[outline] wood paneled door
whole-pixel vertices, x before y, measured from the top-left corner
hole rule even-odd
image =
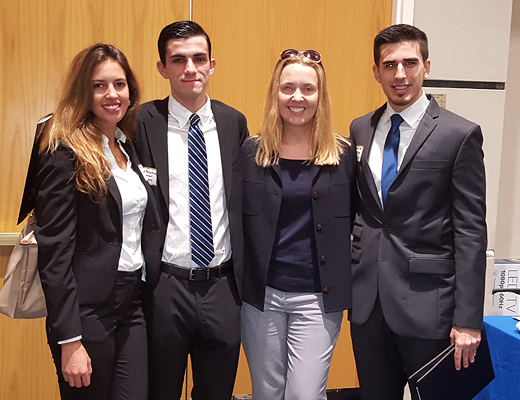
[[[170,85],[156,72],[158,34],[164,26],[176,20],[189,19],[191,2],[194,20],[200,23],[210,36],[217,65],[208,90],[211,97],[225,102],[243,112],[248,119],[250,133],[255,134],[259,130],[263,114],[263,106],[271,73],[281,51],[288,48],[318,50],[322,55],[332,100],[333,121],[336,132],[347,136],[351,120],[381,105],[385,99],[372,74],[372,41],[376,33],[391,22],[392,0],[191,0],[114,0],[107,2],[92,0],[0,0],[0,172],[0,234],[20,230],[16,223],[36,122],[54,109],[56,92],[65,71],[73,57],[86,46],[101,41],[112,43],[125,52],[142,88],[142,101],[167,97]],[[46,342],[44,320],[15,321],[0,315],[0,399],[19,400],[53,400],[59,398],[54,367]],[[347,318],[337,345],[329,378],[329,388],[339,388],[357,386]],[[237,394],[251,393],[247,364],[242,354],[235,390]],[[0,246],[0,282],[3,277],[12,246]]]

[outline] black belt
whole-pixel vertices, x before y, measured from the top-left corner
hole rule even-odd
[[[161,262],[160,270],[168,275],[168,277],[174,276],[180,279],[192,281],[202,281],[214,279],[217,279],[232,272],[233,268],[232,260],[231,259],[215,267],[205,269],[191,268],[185,268],[169,263]]]

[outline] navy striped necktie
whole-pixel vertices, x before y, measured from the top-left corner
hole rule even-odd
[[[391,116],[391,127],[386,139],[384,146],[381,185],[383,205],[386,201],[387,193],[397,174],[398,160],[398,151],[400,140],[400,133],[399,126],[405,120],[398,114],[396,113]]]
[[[213,238],[211,216],[209,187],[208,174],[207,155],[205,142],[203,134],[199,127],[200,117],[196,114],[192,114],[189,120],[190,125],[188,137],[189,185],[190,221],[190,230],[191,258],[201,268],[207,268],[214,256]]]

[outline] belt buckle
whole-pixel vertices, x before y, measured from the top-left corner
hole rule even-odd
[[[190,268],[189,270],[189,274],[188,279],[189,281],[193,281],[195,280],[193,276],[195,268],[194,270],[194,268]]]
[[[209,280],[210,278],[210,268],[206,268],[206,280]]]

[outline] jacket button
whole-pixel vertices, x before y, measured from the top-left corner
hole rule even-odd
[[[162,254],[163,249],[163,245],[160,245],[159,249]]]
[[[320,232],[322,231],[322,224],[317,224],[316,227],[317,231]]]
[[[330,292],[329,291],[329,287],[328,286],[324,286],[323,288],[323,292],[326,293]]]
[[[324,264],[326,260],[326,256],[322,255],[321,257],[320,255],[320,261],[323,265]]]
[[[313,192],[313,197],[314,199],[318,199],[319,195],[318,196],[318,192]]]

